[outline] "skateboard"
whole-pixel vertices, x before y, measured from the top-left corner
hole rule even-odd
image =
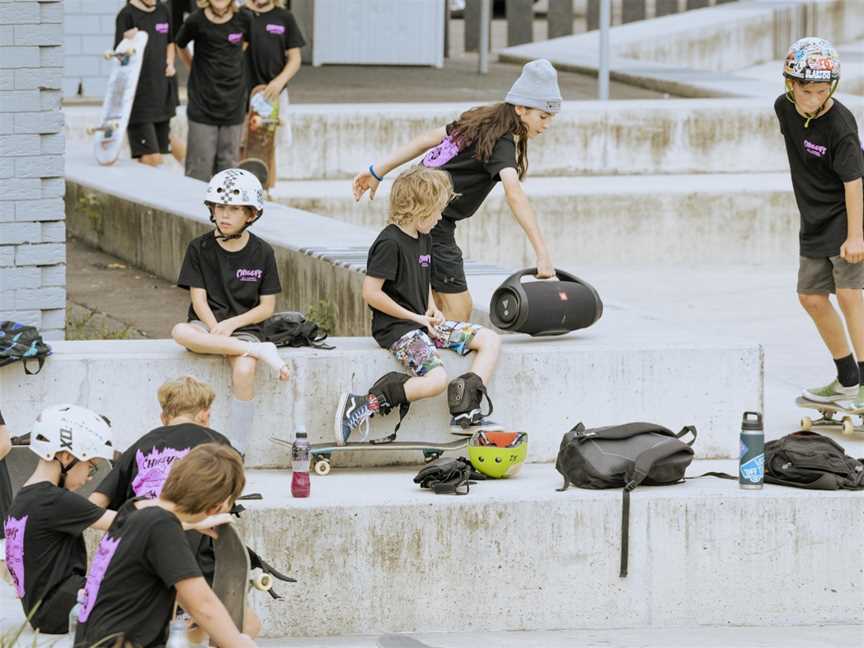
[[[97,161],[102,165],[109,165],[114,163],[119,155],[126,131],[135,97],[148,35],[145,31],[139,30],[132,40],[123,39],[113,51],[105,52],[104,57],[112,62],[105,98],[103,104],[99,126],[87,128],[88,134],[94,135],[94,150]]]
[[[386,443],[356,442],[350,442],[344,445],[333,443],[312,444],[310,450],[314,472],[321,476],[327,475],[331,470],[331,458],[334,453],[345,451],[403,451],[418,450],[423,453],[424,461],[428,463],[440,457],[444,452],[460,450],[466,447],[468,442],[466,437],[449,442],[403,441],[394,441]],[[271,437],[271,441],[280,445],[291,447],[293,442],[275,437]]]
[[[851,401],[843,401],[832,403],[823,403],[810,400],[800,396],[796,400],[796,405],[806,409],[815,409],[822,417],[814,421],[810,416],[804,416],[801,420],[801,428],[806,431],[840,431],[846,435],[851,435],[856,432],[864,432],[864,409],[858,409],[851,407]],[[853,419],[857,416],[862,424],[856,426]],[[839,419],[834,415],[840,415]]]
[[[269,591],[273,587],[271,574],[265,573],[256,578],[252,578],[249,552],[233,524],[226,524],[218,527],[218,536],[214,544],[215,558],[215,569],[212,589],[228,611],[236,627],[242,632],[245,616],[247,591],[250,586],[260,591]]]
[[[243,142],[241,148],[239,168],[246,170],[254,174],[260,181],[264,189],[268,190],[273,187],[276,181],[276,167],[275,142],[276,134],[280,125],[278,99],[276,103],[271,103],[264,98],[263,91],[266,86],[260,85],[253,88],[251,92]]]

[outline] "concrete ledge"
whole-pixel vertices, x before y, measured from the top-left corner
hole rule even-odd
[[[638,420],[654,420],[674,428],[693,423],[701,433],[695,448],[700,457],[737,457],[737,431],[741,411],[762,408],[763,360],[761,346],[747,342],[674,330],[637,313],[607,304],[607,313],[593,328],[561,338],[533,339],[523,336],[506,336],[498,369],[489,387],[497,421],[530,434],[529,460],[550,462],[556,456],[562,435],[580,420],[591,426]],[[189,373],[211,384],[220,396],[214,405],[213,427],[226,431],[231,372],[222,357],[191,354],[169,340],[53,342],[54,353],[40,374],[27,377],[18,364],[0,369],[0,387],[6,420],[18,430],[28,430],[34,416],[46,403],[76,402],[107,415],[113,422],[122,448],[158,424],[157,388],[164,380]],[[370,338],[332,338],[336,350],[293,349],[282,354],[292,365],[292,381],[280,384],[266,366],[258,369],[255,424],[247,454],[247,466],[290,466],[289,451],[268,441],[272,435],[290,438],[302,420],[312,442],[331,441],[337,399],[342,390],[363,391],[387,371],[402,370],[393,357]],[[446,393],[413,406],[400,431],[400,440],[449,440]],[[385,453],[368,457],[344,455],[334,458],[334,466],[420,462],[419,454]],[[447,352],[443,358],[452,378],[468,370],[471,360]],[[394,429],[396,414],[375,420],[371,434],[382,437]]]
[[[864,623],[864,602],[860,589],[864,566],[858,542],[838,542],[837,538],[859,538],[864,530],[864,500],[856,493],[810,491],[768,486],[762,491],[740,491],[736,483],[707,478],[680,485],[637,489],[631,503],[630,576],[618,578],[621,492],[573,489],[559,494],[560,478],[552,465],[527,465],[519,476],[508,481],[478,483],[466,497],[436,496],[412,484],[413,470],[337,472],[322,478],[313,476],[310,500],[290,499],[287,474],[251,471],[248,489],[264,493],[263,502],[250,502],[243,526],[248,542],[301,581],[295,586],[281,588],[288,599],[280,604],[256,592],[253,603],[261,611],[267,636],[417,632],[462,632],[596,628],[672,627],[699,624],[727,626]],[[688,471],[735,470],[734,462],[698,462]]]
[[[653,265],[753,263],[794,264],[798,239],[799,219],[788,173],[770,174],[737,174],[531,178],[524,183],[545,237],[557,262],[580,266],[588,264],[633,264],[648,263]],[[458,224],[457,241],[467,257],[493,264],[527,267],[535,264],[533,249],[509,209],[501,187],[496,187],[475,216]],[[383,226],[391,183],[382,184],[375,201],[354,202],[346,180],[281,182],[270,192],[277,202],[373,229]]]

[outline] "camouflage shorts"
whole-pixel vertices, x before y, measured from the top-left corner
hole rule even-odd
[[[469,345],[482,326],[465,322],[445,321],[438,329],[442,337],[432,337],[423,330],[417,329],[402,336],[389,349],[395,356],[409,371],[413,376],[422,376],[443,364],[437,349],[447,349],[466,356],[470,351]]]

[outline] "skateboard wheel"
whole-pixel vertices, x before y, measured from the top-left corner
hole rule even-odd
[[[263,574],[253,581],[253,586],[256,590],[266,592],[271,589],[273,584],[273,580],[271,574]]]
[[[849,436],[854,433],[854,425],[852,420],[848,417],[844,417],[842,421],[842,434]]]
[[[812,430],[813,422],[811,418],[807,416],[802,418],[800,423],[802,430],[807,431]]]
[[[321,476],[326,476],[331,470],[331,464],[329,460],[321,458],[315,461],[314,465],[314,469],[315,473]]]

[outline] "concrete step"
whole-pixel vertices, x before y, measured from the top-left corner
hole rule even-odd
[[[301,581],[295,586],[281,588],[288,599],[281,603],[256,593],[254,603],[261,611],[267,636],[308,636],[402,632],[450,632],[630,628],[670,628],[698,623],[710,626],[778,626],[820,624],[862,624],[864,607],[859,585],[864,572],[859,544],[836,539],[860,537],[864,523],[864,499],[852,492],[822,492],[767,486],[761,491],[741,491],[736,483],[707,477],[675,486],[636,489],[631,500],[630,571],[628,578],[618,578],[621,490],[556,492],[561,478],[550,464],[532,464],[511,480],[477,483],[465,497],[437,496],[412,484],[413,470],[343,471],[312,479],[311,498],[302,501],[290,498],[287,473],[251,471],[247,489],[263,493],[264,501],[250,503],[242,527],[249,543]],[[695,462],[688,474],[720,469],[735,472],[735,462]]]
[[[718,174],[567,177],[529,178],[524,184],[556,263],[578,267],[593,264],[704,265],[722,263],[794,263],[797,258],[799,219],[788,173],[738,174]],[[499,184],[473,218],[460,222],[455,234],[466,257],[503,266],[534,266],[536,257],[521,227],[514,219]],[[270,193],[273,199],[286,205],[369,228],[381,228],[386,222],[390,182],[383,183],[374,201],[354,202],[348,180],[323,180],[319,181],[280,181]]]
[[[725,99],[656,100],[593,102],[566,102],[549,131],[529,144],[529,174],[535,177],[547,176],[780,172],[789,169],[771,98],[783,92],[779,80],[770,97]],[[471,106],[466,104],[401,104],[313,105],[292,105],[286,117],[293,124],[294,142],[291,148],[278,151],[278,177],[291,180],[351,178],[371,162],[423,131],[442,126]],[[98,117],[95,108],[69,106],[65,108],[67,145],[77,150],[91,146],[84,130]],[[864,98],[843,98],[860,122],[864,122]],[[185,113],[181,110],[171,126],[185,140]]]

